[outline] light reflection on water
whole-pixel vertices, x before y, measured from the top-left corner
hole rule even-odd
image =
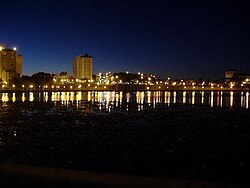
[[[82,92],[79,91],[75,92],[29,92],[17,93],[19,92],[11,93],[0,93],[0,98],[3,103],[9,102],[26,101],[43,101],[45,102],[50,101],[55,102],[59,102],[63,105],[76,104],[77,108],[82,102],[88,102],[97,103],[99,109],[105,108],[110,111],[114,107],[118,108],[123,107],[128,109],[128,105],[135,104],[138,111],[142,111],[145,105],[155,108],[158,104],[164,104],[168,106],[175,103],[180,104],[200,105],[205,105],[213,107],[240,107],[248,109],[249,107],[249,92],[218,91],[175,91],[172,92],[168,91],[157,91],[135,92],[127,93],[111,91],[99,92]]]

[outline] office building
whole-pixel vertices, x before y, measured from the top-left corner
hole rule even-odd
[[[83,55],[85,56],[79,55],[73,60],[73,77],[77,79],[83,79],[92,80],[92,60],[93,58],[87,54]]]
[[[22,57],[21,55],[17,53],[17,49],[15,47],[12,49],[8,49],[6,45],[0,44],[0,81],[5,82],[9,82],[15,78],[20,78],[20,77],[22,74]]]

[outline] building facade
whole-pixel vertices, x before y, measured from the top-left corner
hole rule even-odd
[[[87,54],[83,55],[85,56],[79,55],[73,60],[73,77],[77,79],[85,79],[92,80],[92,60],[93,58]]]
[[[20,78],[20,77],[22,74],[22,57],[21,55],[17,53],[17,49],[16,48],[10,49],[8,49],[6,45],[4,45],[0,44],[0,81],[5,82],[9,82],[15,78]]]

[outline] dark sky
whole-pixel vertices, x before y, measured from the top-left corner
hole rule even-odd
[[[176,78],[205,78],[222,79],[225,69],[235,69],[241,72],[250,72],[250,3],[245,3],[224,1],[166,1],[160,0],[148,1],[136,0],[132,1],[124,0],[111,1],[99,0],[62,0],[58,1],[36,0],[0,0],[0,43],[4,43],[11,47],[15,45],[23,56],[23,74],[32,74],[40,71],[58,73],[62,71],[66,71],[71,74],[72,70],[71,66],[73,58],[79,54],[88,53],[94,57],[93,64],[94,73],[107,71],[116,72],[123,71],[153,73],[162,77],[170,76]]]

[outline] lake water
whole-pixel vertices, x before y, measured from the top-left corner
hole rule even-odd
[[[249,109],[249,92],[218,91],[183,91],[185,92],[177,91],[158,91],[134,92],[130,93],[106,91],[107,92],[32,92],[0,93],[0,100],[4,106],[9,102],[23,101],[43,101],[45,102],[50,101],[55,102],[59,102],[63,105],[76,105],[76,107],[85,103],[95,103],[100,109],[104,109],[108,110],[112,107],[118,108],[130,105],[136,106],[136,108],[140,111],[146,106],[151,107],[155,107],[162,104],[169,106],[173,104],[203,105],[213,107],[234,107],[239,108],[239,107]]]

